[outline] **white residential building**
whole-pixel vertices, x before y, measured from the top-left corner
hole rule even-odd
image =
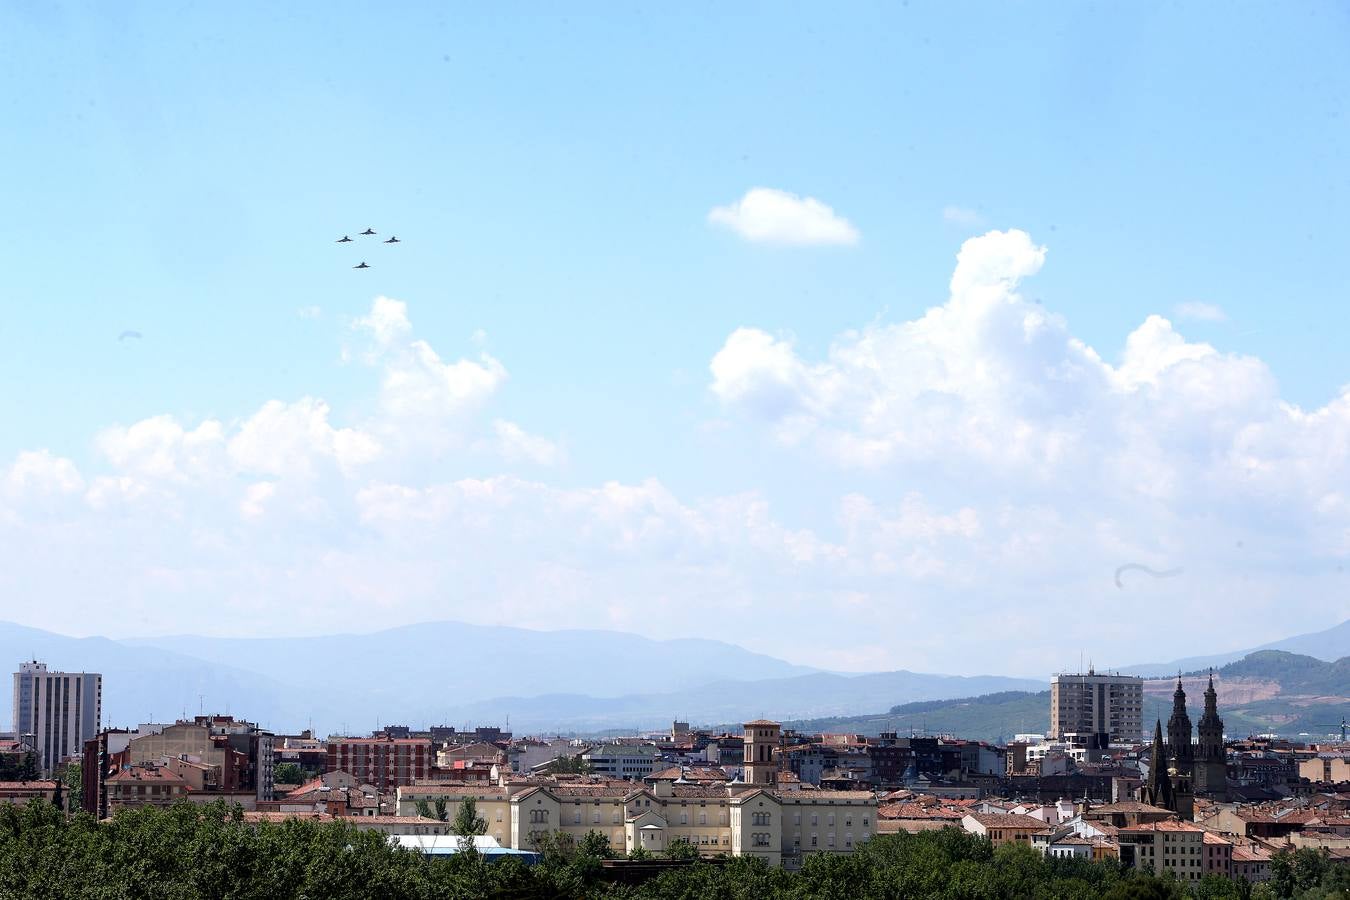
[[[48,774],[64,760],[81,756],[84,742],[97,735],[101,718],[101,675],[94,673],[50,672],[45,663],[34,660],[22,663],[13,677],[13,722],[17,738],[35,747],[39,769]]]

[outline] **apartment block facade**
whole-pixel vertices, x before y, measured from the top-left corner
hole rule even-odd
[[[1085,674],[1056,674],[1051,682],[1050,738],[1063,741],[1068,735],[1108,735],[1111,742],[1137,742],[1143,739],[1143,679],[1135,676],[1107,675],[1090,670]]]
[[[13,676],[13,720],[16,736],[35,747],[39,770],[48,774],[64,760],[77,757],[83,752],[84,743],[98,733],[101,716],[101,675],[94,673],[49,672],[45,663],[34,660],[21,663],[18,671]]]
[[[327,749],[328,756],[327,771],[346,771],[362,782],[373,785],[381,791],[394,791],[397,787],[411,785],[420,780],[429,779],[436,760],[434,745],[430,738],[393,738],[388,736],[367,738],[330,738]]]

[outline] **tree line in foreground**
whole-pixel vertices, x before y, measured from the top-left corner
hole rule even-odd
[[[875,837],[852,854],[808,856],[799,872],[787,872],[747,858],[686,862],[636,884],[616,884],[602,862],[611,854],[606,840],[597,833],[575,843],[559,836],[543,842],[539,864],[527,865],[514,858],[491,862],[475,851],[434,858],[391,846],[382,834],[360,831],[348,823],[297,820],[246,825],[239,809],[222,804],[127,809],[102,824],[84,814],[68,817],[48,803],[35,801],[25,806],[0,805],[0,897],[85,898],[229,898],[233,900],[299,898],[635,898],[694,900],[711,897],[769,900],[773,898],[1056,898],[1139,900],[1149,898],[1297,898],[1304,900],[1350,897],[1350,872],[1311,850],[1279,856],[1271,883],[1254,887],[1213,876],[1195,885],[1124,871],[1114,862],[1045,859],[1026,847],[991,848],[987,842],[956,829]]]

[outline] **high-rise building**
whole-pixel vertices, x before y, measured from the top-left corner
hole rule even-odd
[[[1109,734],[1109,740],[1121,742],[1139,742],[1142,738],[1143,681],[1140,677],[1100,674],[1091,669],[1085,674],[1057,674],[1051,681],[1050,737],[1059,741],[1069,734],[1094,735]]]
[[[81,755],[84,743],[98,733],[101,716],[101,675],[93,673],[49,672],[45,663],[34,660],[22,663],[13,677],[13,723],[17,738],[29,742],[35,748],[39,767],[45,773],[49,773],[64,760]]]

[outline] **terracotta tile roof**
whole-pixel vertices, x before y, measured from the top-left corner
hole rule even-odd
[[[32,781],[0,781],[0,790],[54,790],[58,782],[51,780],[34,780]]]
[[[449,827],[447,823],[436,819],[414,816],[379,815],[369,816],[337,817],[327,813],[307,812],[274,812],[246,811],[242,813],[244,822],[267,821],[272,822],[284,822],[290,820],[298,820],[324,822],[342,821],[357,825],[433,825]]]
[[[1232,856],[1232,862],[1270,862],[1271,856],[1269,851],[1259,848],[1240,846],[1233,849]]]
[[[398,788],[398,795],[415,795],[419,797],[428,796],[471,796],[477,798],[506,799],[512,794],[508,788],[485,785],[457,784],[421,784],[410,786],[402,786]]]
[[[593,797],[598,798],[625,798],[637,790],[633,784],[629,783],[623,785],[602,785],[568,784],[545,785],[541,787],[559,798]]]
[[[1129,833],[1133,834],[1159,832],[1171,832],[1204,833],[1204,829],[1190,822],[1172,821],[1161,821],[1133,826],[1120,829],[1121,834]]]
[[[1127,800],[1090,808],[1086,814],[1099,813],[1160,813],[1170,815],[1170,810],[1134,800]]]
[[[243,821],[248,822],[258,822],[262,821],[279,822],[290,820],[333,821],[335,817],[326,813],[310,812],[288,812],[258,811],[243,811]]]
[[[772,792],[781,802],[803,802],[810,803],[820,800],[852,800],[875,801],[875,794],[870,791],[826,790],[822,789],[813,791],[796,791]]]
[[[961,811],[911,803],[887,803],[879,806],[877,812],[877,818],[894,819],[914,819],[960,821],[965,813]]]
[[[985,828],[1016,828],[1040,831],[1045,830],[1047,824],[1043,821],[1027,815],[1004,813],[965,813]]]
[[[1227,845],[1231,846],[1231,842],[1227,840],[1219,835],[1207,830],[1203,836],[1203,843],[1208,844],[1223,845]]]
[[[717,781],[724,782],[729,780],[725,771],[719,768],[711,767],[685,767],[675,766],[652,773],[644,778],[648,781],[663,780],[675,780],[682,777],[688,781]],[[780,778],[785,773],[779,773]]]
[[[673,785],[671,795],[675,798],[718,798],[725,799],[729,797],[728,789],[724,786],[704,785]]]
[[[181,777],[165,769],[145,768],[134,766],[123,770],[106,778],[106,782],[157,782],[183,785],[187,783]]]

